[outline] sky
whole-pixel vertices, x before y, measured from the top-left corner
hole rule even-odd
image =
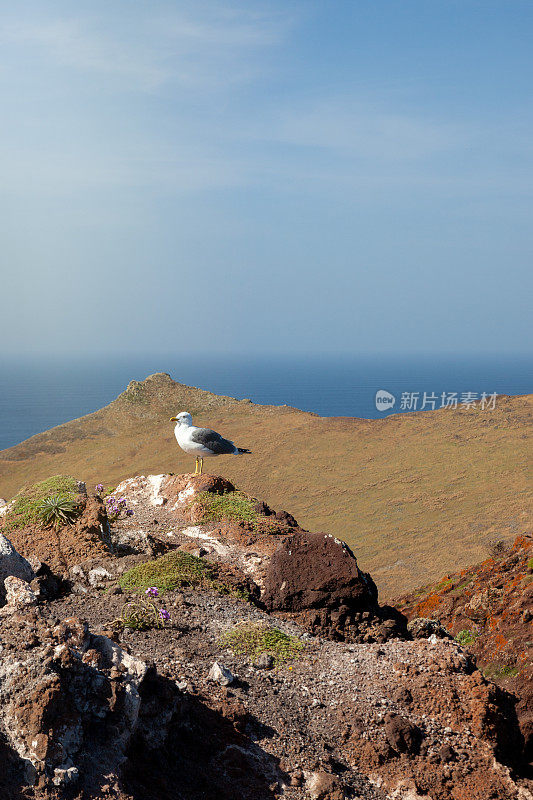
[[[257,2],[134,0],[20,1],[3,8],[0,17],[0,233],[1,237],[0,336],[3,354],[184,352],[193,353],[530,353],[532,340],[533,103],[531,94],[533,5],[529,0],[300,0]]]

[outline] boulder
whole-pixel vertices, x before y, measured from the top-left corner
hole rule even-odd
[[[429,638],[430,636],[434,636],[438,638],[453,638],[438,620],[419,617],[410,621],[407,625],[407,629],[413,639]]]
[[[355,556],[346,544],[330,535],[298,532],[286,538],[273,554],[265,576],[262,599],[268,610],[301,611],[312,608],[321,609],[343,607],[362,610],[377,607],[377,591],[371,577],[359,570]]]
[[[9,539],[0,533],[0,602],[3,604],[6,598],[6,589],[4,583],[7,577],[14,576],[24,581],[29,582],[33,580],[34,574],[29,562],[17,552]]]

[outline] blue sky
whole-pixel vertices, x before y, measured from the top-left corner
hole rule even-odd
[[[0,331],[4,352],[270,352],[525,352],[531,349],[533,165],[531,89],[533,4],[512,0],[325,0],[321,2],[97,2],[22,2],[3,11],[0,23],[1,178],[0,193],[3,274]]]

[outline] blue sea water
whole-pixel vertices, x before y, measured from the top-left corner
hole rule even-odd
[[[459,402],[462,394],[470,392],[480,398],[482,394],[524,394],[533,392],[533,356],[451,357],[409,356],[322,356],[288,357],[218,356],[145,355],[137,357],[21,358],[0,360],[0,449],[4,449],[53,426],[96,410],[114,399],[132,379],[141,380],[155,372],[168,372],[174,380],[222,394],[266,404],[286,404],[324,416],[349,416],[379,418],[391,413],[406,412],[402,405],[402,396],[418,393],[417,406],[421,407],[425,395],[435,395],[435,408],[440,406],[443,394],[457,393]],[[396,397],[393,407],[383,411],[376,407],[375,397],[380,389]],[[426,398],[426,409],[433,406]]]

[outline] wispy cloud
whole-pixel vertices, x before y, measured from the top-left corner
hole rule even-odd
[[[357,102],[355,97],[348,95],[334,99],[308,101],[306,105],[277,110],[267,129],[269,141],[301,148],[311,148],[332,152],[336,151],[343,156],[401,161],[423,159],[468,145],[473,133],[468,125],[428,118],[418,113],[408,113]],[[255,138],[261,136],[260,128],[249,132]]]
[[[282,43],[292,23],[289,15],[259,13],[214,4],[207,15],[202,15],[199,7],[140,17],[136,15],[134,24],[120,15],[114,21],[107,18],[105,31],[94,18],[71,16],[30,22],[15,18],[5,20],[0,27],[0,43],[27,49],[33,59],[39,58],[57,67],[122,77],[134,83],[133,87],[149,90],[170,82],[188,86],[241,82],[256,74],[250,68],[261,50]]]

